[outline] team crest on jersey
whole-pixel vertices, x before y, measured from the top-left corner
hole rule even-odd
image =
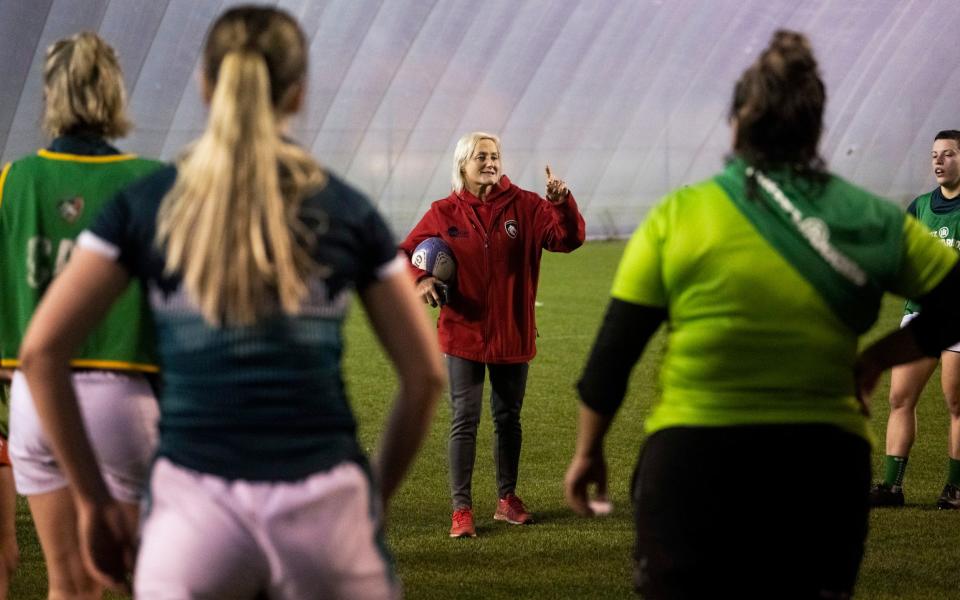
[[[504,227],[507,234],[510,238],[516,238],[518,234],[518,225],[516,220],[512,219],[504,222]]]
[[[949,229],[946,227],[942,227],[938,229],[938,234],[940,238],[947,238],[949,235]]]
[[[72,198],[61,200],[57,205],[57,209],[61,217],[69,223],[74,223],[79,218],[83,211],[84,205],[84,198],[77,196]]]

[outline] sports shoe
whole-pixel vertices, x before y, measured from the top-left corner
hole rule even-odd
[[[937,508],[941,510],[953,510],[960,509],[960,487],[950,484],[946,484],[937,503]]]
[[[869,493],[869,503],[871,507],[900,507],[904,506],[905,500],[902,486],[890,485],[882,482],[874,484]]]
[[[497,508],[494,517],[495,520],[505,521],[511,524],[520,525],[532,522],[532,515],[528,513],[521,499],[514,494],[510,493],[503,498],[499,499]]]
[[[460,507],[453,512],[452,517],[452,523],[449,534],[450,538],[476,537],[476,533],[472,511],[471,507]]]

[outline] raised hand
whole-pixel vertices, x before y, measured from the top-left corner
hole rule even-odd
[[[562,180],[554,178],[550,167],[548,164],[545,169],[546,175],[546,196],[547,200],[554,204],[561,204],[566,201],[567,196],[569,193],[566,183]]]

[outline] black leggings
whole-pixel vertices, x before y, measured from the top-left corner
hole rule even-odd
[[[635,588],[647,599],[714,598],[846,598],[852,595],[867,533],[870,474],[870,446],[864,439],[828,425],[764,425],[758,426],[672,428],[653,433],[644,445],[634,477],[633,495],[637,536],[635,551]]]

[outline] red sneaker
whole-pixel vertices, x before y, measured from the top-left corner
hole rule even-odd
[[[528,512],[520,498],[514,494],[511,493],[500,499],[494,517],[495,520],[505,521],[511,524],[520,525],[532,522],[533,516]]]
[[[452,515],[452,523],[449,535],[451,538],[472,537],[476,537],[476,533],[472,511],[471,507],[462,507],[455,510]]]

